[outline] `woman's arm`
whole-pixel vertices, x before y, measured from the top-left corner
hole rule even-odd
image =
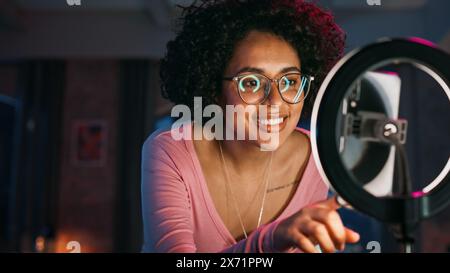
[[[142,153],[141,184],[143,222],[144,228],[144,239],[143,252],[196,252],[196,248],[193,237],[193,228],[191,214],[190,198],[186,187],[173,161],[164,149],[158,144],[157,140],[152,139],[147,141],[144,145]]]

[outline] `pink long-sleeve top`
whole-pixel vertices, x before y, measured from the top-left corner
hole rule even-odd
[[[273,233],[279,222],[295,213],[305,206],[326,199],[328,188],[319,175],[312,154],[310,156],[302,177],[292,198],[281,214],[272,222],[261,226],[250,234],[247,239],[243,239],[237,242],[225,225],[215,207],[207,186],[192,140],[174,140],[169,129],[167,131],[153,133],[144,143],[142,153],[142,206],[144,230],[144,242],[142,252],[247,252],[259,253],[276,252],[273,246]],[[309,131],[297,127],[297,130],[309,135]],[[299,249],[290,249],[285,252],[299,252]]]

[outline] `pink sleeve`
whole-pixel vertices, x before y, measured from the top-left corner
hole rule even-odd
[[[153,139],[147,141],[144,145],[142,155],[142,207],[144,230],[144,244],[142,250],[144,252],[196,252],[197,248],[194,240],[193,231],[192,211],[189,191],[176,164],[172,158],[170,153],[163,148],[166,145]],[[273,222],[259,228],[250,234],[248,238],[240,241],[234,245],[221,251],[222,252],[273,252],[272,245],[273,232],[279,222]]]
[[[273,234],[280,221],[275,221],[262,226],[250,234],[247,239],[243,239],[232,246],[225,249],[220,252],[227,253],[266,253],[281,252],[273,248]],[[293,250],[291,249],[282,252],[290,252]]]
[[[191,211],[189,194],[180,174],[168,153],[162,149],[156,140],[151,138],[143,145],[142,157],[141,180],[142,208],[144,231],[144,239],[143,252],[196,252],[196,247],[194,243],[191,216]]]

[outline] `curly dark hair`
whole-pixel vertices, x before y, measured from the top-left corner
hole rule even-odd
[[[336,62],[343,55],[345,43],[345,33],[334,21],[332,14],[319,8],[316,4],[298,0],[203,0],[188,7],[184,7],[180,22],[182,26],[175,39],[167,44],[167,52],[161,63],[160,71],[162,95],[176,104],[184,104],[193,109],[193,96],[202,96],[204,105],[217,103],[221,93],[223,74],[232,56],[236,44],[246,36],[250,31],[255,30],[271,33],[283,39],[296,49],[301,61],[303,73],[315,75],[315,81],[305,102],[302,116],[309,116],[319,87],[328,72]]]

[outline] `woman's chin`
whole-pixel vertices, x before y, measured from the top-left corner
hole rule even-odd
[[[256,144],[261,150],[262,151],[274,151],[278,149],[282,144],[285,141],[283,140],[285,139],[281,138],[280,134],[271,134],[266,137],[267,138],[261,139],[256,140]]]

